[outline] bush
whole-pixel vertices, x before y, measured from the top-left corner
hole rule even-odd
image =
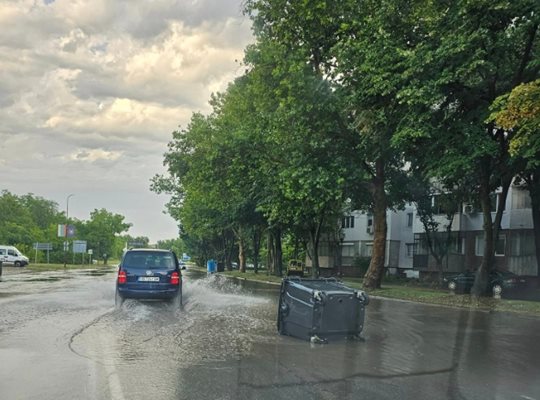
[[[361,276],[364,276],[367,271],[369,267],[370,262],[370,258],[368,257],[355,257],[353,260],[352,265],[360,269]]]

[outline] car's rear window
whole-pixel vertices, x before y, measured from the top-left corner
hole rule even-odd
[[[171,253],[159,252],[143,252],[131,251],[126,253],[124,257],[123,264],[124,267],[136,268],[153,269],[175,269],[175,263],[173,255]]]

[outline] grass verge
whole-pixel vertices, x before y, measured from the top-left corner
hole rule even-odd
[[[264,282],[277,284],[281,284],[282,278],[277,276],[271,275],[267,275],[266,270],[260,271],[256,274],[252,271],[247,271],[243,273],[237,270],[229,271],[220,272],[220,274],[231,277],[234,277],[239,279],[243,279]]]
[[[68,270],[86,269],[107,268],[111,268],[115,264],[103,265],[102,264],[96,265],[90,265],[86,264],[82,265],[78,264],[67,264],[65,268],[63,262],[62,264],[48,263],[50,264],[42,263],[44,264],[38,263],[39,264],[32,263],[22,268],[22,270],[37,272],[51,271]]]

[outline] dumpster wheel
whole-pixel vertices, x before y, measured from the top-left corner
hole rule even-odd
[[[312,335],[310,339],[310,342],[316,344],[327,344],[328,342],[328,340],[323,338],[321,338],[317,335]]]

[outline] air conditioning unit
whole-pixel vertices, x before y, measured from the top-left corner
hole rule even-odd
[[[473,205],[471,204],[465,204],[463,208],[463,213],[466,214],[471,214],[475,213],[475,210]]]

